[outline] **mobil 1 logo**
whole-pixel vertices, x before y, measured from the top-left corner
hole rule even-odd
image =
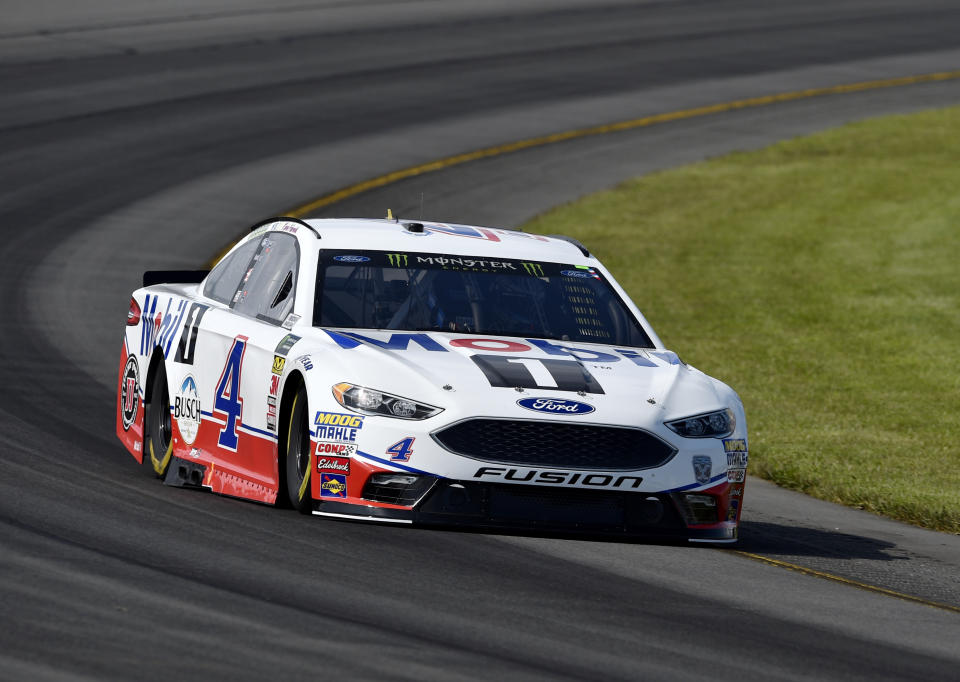
[[[579,361],[550,358],[537,358],[514,356],[475,354],[470,357],[493,387],[548,389],[576,392],[603,394],[604,390],[594,376]]]

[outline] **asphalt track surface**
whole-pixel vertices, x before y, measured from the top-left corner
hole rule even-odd
[[[140,2],[39,0],[29,4],[0,2],[0,292],[0,679],[504,678],[673,679],[955,679],[960,665],[960,537],[926,532],[749,480],[740,550],[399,528],[329,521],[202,493],[163,487],[137,467],[113,436],[116,373],[125,305],[143,270],[199,266],[248,224],[361,180],[462,152],[544,134],[759,95],[960,68],[960,8],[953,2],[722,1],[700,2],[275,2]],[[953,80],[812,99],[691,119],[503,155],[407,180],[323,209],[323,215],[419,214],[422,192],[426,218],[510,226],[560,202],[643,173],[869,116],[960,103],[960,82]],[[757,556],[809,569],[807,573],[763,562]],[[858,584],[915,597],[912,602]]]

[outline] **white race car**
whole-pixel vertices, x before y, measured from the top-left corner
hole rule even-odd
[[[679,538],[705,542],[733,542],[737,536],[748,454],[744,407],[733,389],[686,364],[664,347],[635,305],[597,259],[574,239],[463,225],[397,220],[301,220],[278,218],[259,224],[209,272],[148,272],[131,299],[120,365],[116,430],[127,449],[166,482],[263,502],[289,504],[304,513],[364,520]]]

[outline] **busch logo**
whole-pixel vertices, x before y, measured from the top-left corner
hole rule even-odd
[[[177,422],[181,437],[188,444],[192,444],[195,440],[202,420],[201,407],[196,381],[193,376],[188,374],[181,383],[180,390],[174,401],[174,416]]]

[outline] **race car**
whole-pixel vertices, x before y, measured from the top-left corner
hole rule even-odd
[[[748,456],[746,422],[742,402],[732,388],[685,363],[664,345],[622,288],[587,248],[572,238],[458,224],[388,219],[272,219],[256,225],[209,271],[147,272],[130,301],[120,361],[115,432],[131,454],[169,485],[199,488],[327,517],[384,522],[735,542],[740,518]]]

